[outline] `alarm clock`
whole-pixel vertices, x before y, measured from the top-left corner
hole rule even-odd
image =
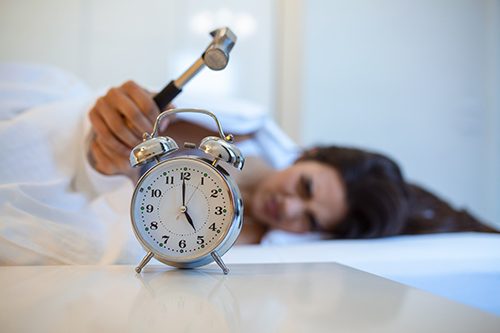
[[[138,274],[153,257],[164,264],[181,268],[195,268],[215,261],[226,275],[229,271],[221,258],[234,244],[241,230],[243,219],[243,202],[238,188],[224,167],[233,167],[239,170],[243,168],[245,160],[239,149],[234,145],[232,135],[225,135],[218,119],[212,112],[198,109],[172,109],[163,112],[157,117],[151,134],[144,133],[142,142],[131,151],[130,162],[133,167],[143,166],[149,163],[155,163],[139,179],[132,196],[130,212],[133,230],[138,240],[147,253],[135,270]],[[159,125],[164,118],[181,113],[194,113],[203,114],[212,118],[216,124],[219,136],[210,136],[202,139],[199,145],[184,142],[185,151],[180,155],[173,153],[179,151],[179,146],[172,138],[158,135]]]

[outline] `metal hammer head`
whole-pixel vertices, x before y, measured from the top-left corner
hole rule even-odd
[[[214,30],[209,34],[214,38],[212,42],[207,48],[203,54],[202,58],[206,66],[213,70],[221,70],[225,68],[229,60],[229,53],[233,47],[237,39],[236,35],[235,35],[229,28],[225,27]]]

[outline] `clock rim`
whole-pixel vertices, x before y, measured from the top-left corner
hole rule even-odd
[[[235,243],[240,233],[243,221],[243,204],[240,191],[225,169],[219,165],[215,166],[208,160],[200,156],[187,156],[179,156],[161,161],[152,167],[140,177],[136,184],[130,203],[130,219],[135,236],[145,251],[153,253],[154,258],[163,263],[172,266],[182,268],[190,268],[202,266],[215,261],[210,253],[215,252],[220,256],[224,255]],[[212,169],[215,173],[219,175],[229,188],[230,199],[233,210],[233,217],[229,227],[226,230],[212,250],[202,255],[185,257],[181,258],[172,256],[165,255],[155,249],[145,241],[139,231],[134,219],[133,203],[136,198],[141,183],[152,173],[161,166],[179,160],[188,160],[200,163]]]

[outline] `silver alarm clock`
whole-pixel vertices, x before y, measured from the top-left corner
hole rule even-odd
[[[147,253],[135,271],[139,273],[152,257],[165,264],[182,268],[192,268],[201,266],[215,261],[226,275],[229,270],[220,258],[235,242],[241,230],[243,219],[243,204],[239,189],[224,168],[225,165],[241,170],[244,164],[244,158],[240,151],[233,143],[233,135],[225,135],[216,116],[209,111],[196,109],[173,109],[161,113],[156,119],[152,134],[145,133],[143,142],[134,148],[130,155],[130,162],[133,167],[141,166],[151,162],[156,163],[139,179],[133,194],[131,204],[131,217],[133,229],[137,238]],[[212,117],[218,127],[219,137],[211,136],[204,138],[198,146],[191,143],[184,143],[185,148],[189,148],[185,155],[171,157],[172,153],[178,150],[178,145],[172,138],[158,135],[159,125],[163,118],[180,113],[197,113]]]

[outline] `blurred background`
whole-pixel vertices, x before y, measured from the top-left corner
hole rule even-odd
[[[97,91],[132,79],[152,89],[159,89],[182,73],[200,54],[210,42],[209,30],[227,25],[239,36],[228,66],[223,72],[204,71],[184,88],[192,93],[245,99],[266,108],[286,133],[302,146],[330,143],[371,149],[391,156],[399,162],[409,180],[423,185],[457,206],[462,206],[486,221],[500,225],[500,0],[363,0],[344,1],[330,0],[258,0],[248,1],[196,0],[0,0],[0,61],[27,61],[54,65],[74,73]]]

